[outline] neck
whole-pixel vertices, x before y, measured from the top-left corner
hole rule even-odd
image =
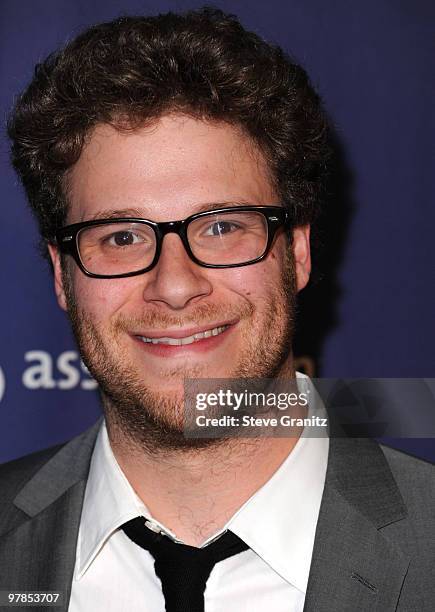
[[[268,437],[245,439],[231,439],[212,447],[194,451],[174,451],[154,456],[141,452],[132,452],[131,447],[123,443],[122,435],[109,427],[109,437],[114,454],[128,481],[155,519],[172,531],[177,537],[189,545],[198,546],[205,540],[223,527],[232,516],[261,486],[267,482],[293,449],[299,437],[277,438]]]
[[[135,445],[107,412],[106,418],[111,446],[117,461],[129,482],[152,516],[187,544],[197,546],[223,528],[236,511],[260,488],[268,481],[294,448],[302,432],[302,428],[293,429],[291,437],[230,438],[201,449],[156,449],[152,451]],[[288,364],[286,371],[282,371],[278,377],[294,378],[294,370]],[[305,416],[306,408],[301,408],[295,416]]]

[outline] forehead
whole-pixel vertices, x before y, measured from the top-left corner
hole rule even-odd
[[[172,220],[185,217],[208,204],[244,203],[263,204],[277,203],[264,157],[254,143],[240,129],[225,123],[207,122],[180,115],[167,115],[152,124],[129,131],[121,131],[109,125],[99,125],[91,133],[79,159],[69,174],[68,185],[70,207],[68,217],[70,223],[86,220],[103,214],[129,210],[138,215],[158,221]]]

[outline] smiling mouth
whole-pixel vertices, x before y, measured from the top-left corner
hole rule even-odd
[[[191,344],[209,337],[218,336],[231,326],[229,325],[225,325],[217,327],[205,331],[196,333],[192,335],[180,338],[166,337],[154,338],[142,336],[136,336],[143,342],[149,344],[160,344],[174,346],[182,346]]]

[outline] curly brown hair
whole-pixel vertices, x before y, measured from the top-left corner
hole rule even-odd
[[[257,35],[244,29],[236,18],[217,9],[204,8],[182,14],[169,13],[151,17],[129,16],[91,27],[36,67],[33,80],[18,99],[8,122],[8,133],[12,141],[12,162],[23,184],[31,207],[38,221],[43,244],[54,241],[54,231],[65,223],[68,204],[65,183],[68,171],[79,158],[86,137],[96,124],[109,123],[121,129],[136,127],[169,112],[178,111],[208,120],[224,121],[242,128],[261,150],[267,160],[276,189],[284,204],[290,208],[295,224],[299,225],[313,222],[319,210],[329,154],[327,121],[319,98],[310,85],[306,72],[276,46],[267,43]]]

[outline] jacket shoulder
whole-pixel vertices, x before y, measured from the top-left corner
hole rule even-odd
[[[32,515],[58,496],[62,494],[63,488],[87,477],[92,453],[98,432],[104,419],[100,418],[90,428],[68,441],[0,465],[0,534],[5,533],[13,528]],[[17,503],[18,497],[24,493],[26,497],[23,507],[23,499]]]
[[[430,519],[435,528],[435,464],[408,454],[402,451],[381,445],[381,448],[385,456],[398,487],[411,516],[425,520]]]
[[[435,463],[423,459],[394,448],[380,444],[380,446],[395,476],[400,480],[407,481],[410,485],[412,480],[424,478],[435,479]]]

